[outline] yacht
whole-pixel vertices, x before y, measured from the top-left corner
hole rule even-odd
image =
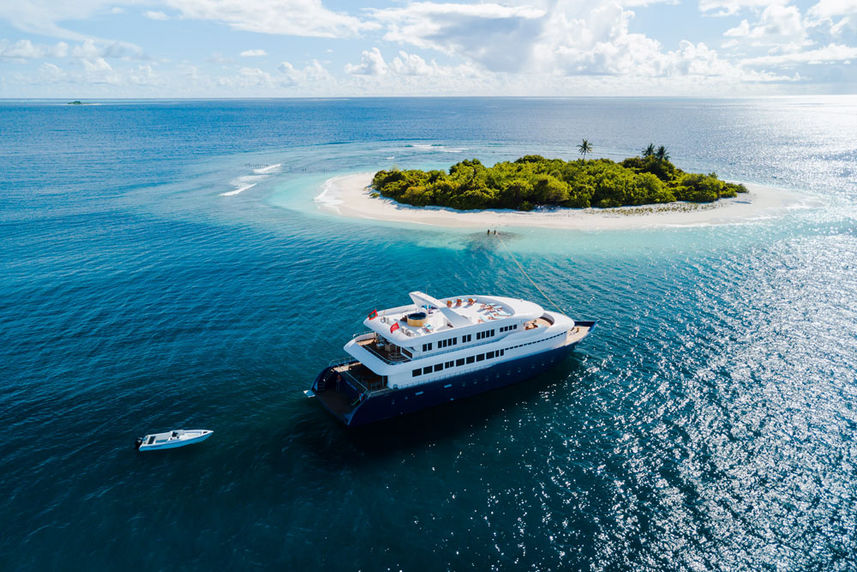
[[[586,337],[595,325],[593,321],[575,321],[561,313],[549,311],[530,301],[500,296],[469,295],[438,299],[417,291],[409,293],[412,304],[370,313],[363,323],[369,332],[357,335],[343,347],[349,358],[332,363],[319,373],[307,395],[318,399],[331,414],[348,426],[358,426],[406,414],[522,381],[550,368]]]

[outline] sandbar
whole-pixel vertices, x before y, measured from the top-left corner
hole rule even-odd
[[[713,203],[695,203],[677,202],[665,204],[626,207],[573,209],[567,208],[538,209],[528,212],[500,209],[461,211],[445,207],[417,207],[401,204],[391,199],[379,196],[369,187],[374,173],[355,173],[331,178],[324,182],[321,191],[314,200],[319,209],[344,217],[455,228],[483,228],[534,227],[579,230],[609,230],[666,227],[701,226],[739,223],[778,217],[794,209],[811,207],[817,199],[791,191],[754,184],[745,184],[749,191],[734,198],[721,199]]]

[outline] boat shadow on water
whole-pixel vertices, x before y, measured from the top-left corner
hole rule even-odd
[[[317,417],[301,417],[294,428],[307,452],[323,463],[353,465],[384,458],[450,439],[488,424],[500,414],[533,402],[540,392],[563,386],[573,388],[580,384],[585,375],[585,353],[571,355],[548,371],[516,384],[399,417],[356,428],[346,428],[328,415],[316,404]],[[546,414],[550,407],[545,407]]]

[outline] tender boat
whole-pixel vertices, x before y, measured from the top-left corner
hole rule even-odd
[[[136,448],[140,451],[146,451],[166,449],[181,447],[201,442],[210,437],[213,432],[212,430],[185,430],[179,429],[172,431],[147,435],[136,440]]]
[[[410,292],[412,304],[370,313],[363,323],[371,331],[354,337],[343,348],[352,357],[331,364],[319,373],[311,389],[304,392],[310,397],[317,397],[327,410],[347,426],[356,426],[379,421],[519,382],[544,371],[554,365],[588,335],[595,325],[594,321],[575,321],[560,312],[547,311],[534,302],[499,296],[469,295],[438,299],[421,292]]]

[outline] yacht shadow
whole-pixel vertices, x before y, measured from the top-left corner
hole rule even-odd
[[[463,400],[452,402],[407,415],[357,428],[346,428],[327,415],[323,426],[312,421],[315,430],[298,429],[307,452],[326,465],[342,464],[347,466],[379,460],[411,451],[424,449],[426,445],[446,441],[469,431],[477,431],[502,412],[534,399],[541,391],[561,385],[577,383],[584,375],[583,355],[573,354],[550,370],[514,385],[480,394]],[[305,417],[299,424],[310,423]]]

